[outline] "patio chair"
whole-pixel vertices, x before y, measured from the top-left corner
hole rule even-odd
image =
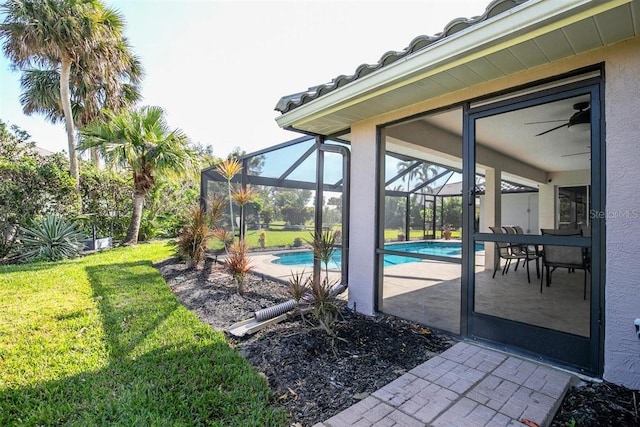
[[[539,260],[542,256],[541,251],[537,245],[522,245],[522,249],[527,255],[529,261],[535,259],[536,263],[536,269],[537,277],[540,278],[540,273]],[[525,234],[523,228],[517,225],[512,227],[516,234]]]
[[[591,274],[590,267],[590,258],[587,248],[571,246],[543,245],[542,256],[542,263],[543,269],[540,284],[540,292],[542,293],[545,270],[546,270],[546,286],[550,287],[552,279],[552,273],[558,268],[567,268],[570,273],[578,269],[584,270],[583,297],[586,301],[587,273]],[[582,230],[570,229],[541,229],[542,235],[569,236],[582,236]]]
[[[512,260],[516,260],[516,271],[517,269],[517,264],[520,260],[524,260],[527,267],[527,275],[528,281],[530,284],[529,267],[527,260],[527,255],[522,253],[520,250],[520,245],[512,245],[508,243],[500,242],[494,242],[496,246],[496,253],[497,255],[494,267],[492,278],[495,278],[495,275],[500,265],[500,259],[507,260],[502,271],[502,275],[507,274]],[[489,227],[494,234],[504,234],[502,227]],[[515,247],[515,251],[511,250]]]
[[[534,246],[515,244],[511,244],[510,247],[512,254],[519,256],[520,259],[516,261],[516,267],[513,271],[517,271],[518,264],[521,258],[524,267],[526,263],[528,281],[530,284],[529,263],[531,261],[536,261],[536,276],[540,278],[540,269],[538,261],[541,255]],[[507,225],[503,227],[507,234],[524,234],[523,229],[519,226],[509,226]]]

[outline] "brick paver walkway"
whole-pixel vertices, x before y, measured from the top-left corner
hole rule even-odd
[[[549,425],[573,377],[568,373],[524,359],[468,343],[457,343],[448,350],[413,369],[361,401],[315,427],[378,426],[464,426],[522,426],[521,420],[528,419],[542,426]]]

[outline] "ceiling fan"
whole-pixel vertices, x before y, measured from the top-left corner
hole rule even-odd
[[[570,157],[574,156],[585,155],[587,154],[591,155],[591,151],[586,151],[584,152],[579,152],[568,154],[561,155],[561,157]],[[591,146],[587,144],[586,148],[590,150]]]
[[[590,107],[589,102],[580,102],[573,104],[573,109],[577,111],[570,117],[568,121],[564,120],[558,120],[546,121],[527,123],[528,124],[549,123],[562,121],[564,123],[540,133],[534,136],[540,136],[561,128],[566,127],[570,129],[572,127],[581,124],[590,124]]]

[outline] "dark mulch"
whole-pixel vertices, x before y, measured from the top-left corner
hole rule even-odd
[[[264,329],[255,334],[239,338],[229,336],[229,342],[259,371],[265,375],[275,395],[274,404],[281,406],[290,414],[290,422],[311,425],[329,418],[411,369],[451,346],[455,341],[452,337],[432,331],[417,324],[389,316],[368,317],[352,313],[342,305],[341,318],[336,328],[339,339],[332,339],[319,329],[312,327],[298,316]],[[233,280],[216,265],[208,265],[202,270],[188,270],[173,258],[156,265],[173,291],[184,305],[215,329],[221,330],[238,321],[250,318],[256,310],[269,307],[288,299],[285,285],[253,275],[247,276],[245,296],[238,296]],[[637,412],[640,394],[611,384],[584,384],[569,391],[553,423],[553,427],[580,426],[640,426]]]
[[[612,427],[631,426],[640,426],[640,391],[634,391],[606,382],[601,383],[583,383],[569,390],[562,403],[561,407],[553,420],[552,427],[580,426],[591,427],[608,426]]]

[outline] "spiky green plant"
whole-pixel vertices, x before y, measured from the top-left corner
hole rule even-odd
[[[37,259],[43,259],[49,261],[54,261],[77,257],[82,253],[84,246],[84,241],[85,237],[76,227],[73,223],[66,221],[63,217],[56,215],[49,215],[36,222],[29,228],[20,227],[20,233],[21,251],[20,258],[24,261],[28,262]]]
[[[238,293],[243,296],[244,292],[244,282],[247,274],[251,272],[253,269],[248,256],[248,249],[244,242],[241,241],[232,245],[229,251],[229,254],[225,262],[225,267],[228,273],[233,277],[236,282]]]
[[[188,222],[180,233],[176,245],[176,255],[182,259],[186,260],[187,267],[191,268],[196,266],[204,259],[207,248],[207,242],[213,233],[209,230],[207,215],[201,207],[193,207],[188,218]]]
[[[299,308],[303,304],[311,304],[313,316],[329,336],[336,338],[334,326],[339,314],[338,300],[332,289],[338,282],[329,280],[329,272],[328,265],[335,250],[336,233],[329,231],[312,233],[312,240],[307,242],[312,246],[315,259],[319,259],[324,266],[325,278],[321,277],[321,272],[317,272],[309,277],[305,278],[303,273],[292,273],[289,282],[289,292],[297,303]]]
[[[312,298],[311,303],[313,307],[312,313],[314,317],[329,336],[336,337],[334,325],[338,318],[339,310],[336,297],[332,291],[333,287],[337,284],[337,281],[330,281],[328,276],[321,279],[314,279],[310,281],[311,294]]]
[[[331,260],[332,256],[335,251],[336,233],[330,230],[320,232],[316,231],[312,234],[312,240],[307,242],[312,246],[313,250],[314,258],[319,260],[324,265],[326,278],[328,275],[328,265]]]
[[[302,272],[291,272],[291,276],[288,281],[288,292],[297,305],[298,310],[304,322],[303,306],[307,304],[304,297],[308,297],[311,289],[309,285],[312,278],[306,276],[304,269]]]

